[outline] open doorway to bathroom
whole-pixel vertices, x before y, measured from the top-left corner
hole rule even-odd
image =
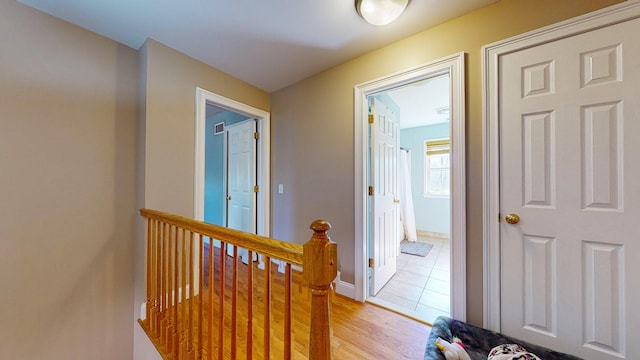
[[[369,112],[374,117],[370,138],[371,148],[369,156],[371,182],[375,183],[374,196],[370,197],[371,251],[381,253],[381,247],[391,245],[391,261],[376,263],[371,271],[368,301],[429,323],[433,322],[438,315],[451,316],[451,250],[450,239],[451,219],[450,172],[451,141],[450,111],[451,97],[449,73],[444,73],[412,83],[368,96]],[[384,256],[370,254],[371,258],[384,259]],[[388,206],[384,204],[386,198],[390,198]],[[388,241],[383,237],[389,237],[394,240]]]

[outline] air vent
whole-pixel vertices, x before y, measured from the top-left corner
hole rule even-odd
[[[221,122],[214,125],[214,135],[218,135],[224,133],[224,122]]]
[[[441,115],[448,115],[449,113],[449,107],[447,106],[443,107],[437,108],[435,110],[436,114]]]

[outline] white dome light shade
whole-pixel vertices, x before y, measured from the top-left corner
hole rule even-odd
[[[409,0],[356,0],[355,3],[358,14],[369,23],[375,25],[387,25],[399,17],[403,13],[409,2]]]

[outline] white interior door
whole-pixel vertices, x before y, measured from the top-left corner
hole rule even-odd
[[[372,199],[372,224],[371,228],[373,241],[371,252],[374,262],[372,270],[371,291],[374,296],[388,282],[395,273],[397,268],[396,259],[399,236],[398,185],[398,157],[399,147],[398,143],[399,125],[396,117],[390,109],[383,103],[373,98],[374,120],[370,127],[371,131],[371,171],[372,177],[371,185],[374,189]]]
[[[228,126],[227,131],[227,208],[227,227],[255,234],[257,217],[256,210],[256,193],[253,188],[257,184],[256,173],[256,140],[254,136],[256,129],[256,123],[252,118],[246,121]],[[246,251],[241,251],[241,256],[245,257]],[[233,250],[230,246],[229,251],[231,255]]]
[[[499,64],[500,158],[501,330],[508,335],[588,359],[640,359],[640,287],[634,274],[640,274],[640,232],[637,227],[640,217],[640,104],[637,87],[640,82],[640,20],[636,19],[501,56]],[[514,217],[506,218],[509,213],[519,215],[519,223]]]

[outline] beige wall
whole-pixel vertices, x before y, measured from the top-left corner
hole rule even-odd
[[[308,225],[314,218],[325,218],[333,224],[332,239],[338,243],[341,270],[345,281],[354,282],[354,240],[354,216],[354,199],[353,90],[355,85],[462,51],[467,52],[467,234],[468,321],[477,324],[482,322],[482,193],[482,121],[481,46],[619,2],[619,0],[503,0],[497,3],[435,27],[381,49],[374,51],[272,94],[272,185],[285,184],[285,194],[273,196],[273,236],[287,240],[301,242],[309,237]]]
[[[193,216],[194,167],[195,97],[196,86],[201,88],[263,110],[269,111],[269,94],[155,41],[149,39],[146,43],[147,60],[146,69],[146,141],[145,206],[186,216]]]
[[[131,359],[133,352],[133,253],[136,86],[137,72],[136,51],[10,0],[0,1],[0,359]]]
[[[141,162],[138,166],[138,188],[145,193],[138,199],[140,206],[156,209],[190,217],[194,216],[194,201],[195,111],[195,90],[199,87],[217,94],[269,112],[269,94],[240,80],[213,68],[153,40],[148,40],[140,50],[140,80],[139,95],[141,99],[138,128],[146,134],[138,139],[139,158]],[[143,301],[145,286],[144,247],[137,243],[136,256],[135,280],[136,286],[135,303],[138,307]],[[144,334],[136,328],[136,342],[135,359],[153,359],[157,358]],[[138,225],[140,241],[143,232],[140,219]]]

